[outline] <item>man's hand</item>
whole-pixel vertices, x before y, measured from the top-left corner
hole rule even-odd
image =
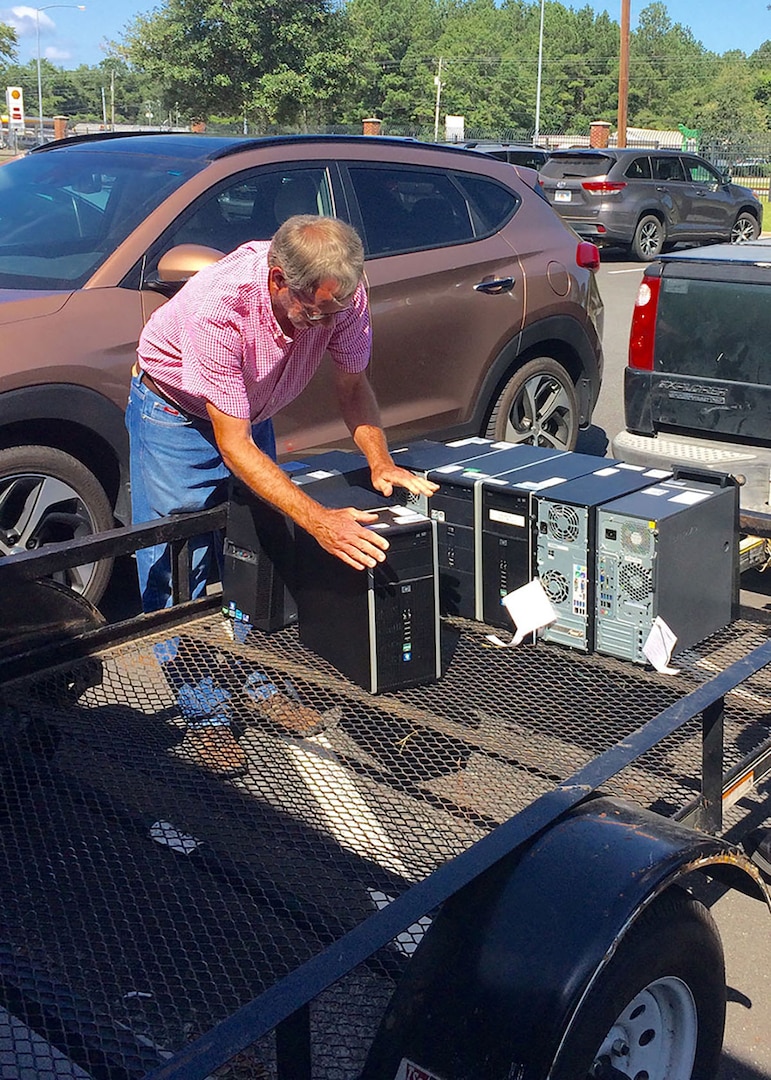
[[[306,527],[322,548],[355,569],[362,570],[374,567],[377,563],[385,561],[385,553],[389,546],[388,541],[375,531],[365,528],[362,523],[373,523],[378,519],[376,514],[349,507],[333,510],[320,508],[318,513]]]
[[[372,469],[371,474],[371,480],[373,487],[387,497],[392,495],[394,487],[401,487],[416,495],[424,495],[429,497],[438,489],[438,485],[390,462]]]

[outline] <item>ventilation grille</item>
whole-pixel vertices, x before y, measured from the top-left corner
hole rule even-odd
[[[647,602],[651,596],[652,588],[652,570],[634,562],[628,562],[621,566],[619,574],[619,584],[622,591],[627,594],[632,601],[639,602]]]
[[[553,603],[560,604],[565,602],[569,595],[569,587],[568,582],[564,575],[555,568],[544,573],[540,578],[541,583],[549,598]]]
[[[642,557],[650,555],[653,547],[653,536],[652,531],[639,523],[627,522],[622,526],[621,535],[622,548],[626,553]]]
[[[555,504],[549,507],[548,518],[549,535],[555,539],[566,541],[575,541],[579,535],[579,520],[577,510],[573,507],[561,504]]]

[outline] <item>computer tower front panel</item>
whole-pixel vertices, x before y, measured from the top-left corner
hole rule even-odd
[[[431,520],[399,506],[382,508],[377,501],[374,508],[379,517],[373,527],[390,542],[386,560],[370,570],[358,571],[322,549],[310,535],[297,529],[297,593],[300,640],[358,684],[374,694],[432,682],[441,674],[436,527]]]
[[[294,596],[294,528],[291,520],[255,495],[240,482],[233,480],[229,487],[229,502],[224,544],[224,559],[222,593],[222,612],[245,629],[252,627],[269,632],[297,623],[297,608]]]

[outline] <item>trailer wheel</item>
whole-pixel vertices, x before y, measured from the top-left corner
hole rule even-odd
[[[708,1080],[716,1075],[720,1058],[725,1017],[725,976],[723,952],[718,930],[708,910],[682,889],[673,887],[644,912],[625,937],[578,1010],[549,1073],[549,1080],[577,1080],[627,1077],[631,1080]]]

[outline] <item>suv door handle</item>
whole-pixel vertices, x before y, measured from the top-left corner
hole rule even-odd
[[[487,294],[495,295],[506,292],[510,292],[514,287],[515,281],[512,277],[484,281],[474,284],[473,290]]]

